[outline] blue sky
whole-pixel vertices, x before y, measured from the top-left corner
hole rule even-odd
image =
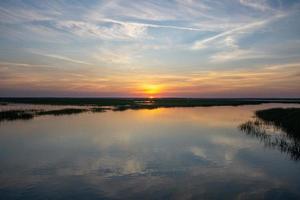
[[[160,1],[156,0],[142,1],[121,0],[101,1],[0,1],[0,96],[133,96],[142,97],[146,96],[165,97],[169,96],[184,97],[300,97],[300,1],[268,0],[170,0]]]

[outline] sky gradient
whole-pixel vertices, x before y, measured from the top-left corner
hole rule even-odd
[[[300,1],[284,0],[163,0],[134,1],[130,0],[44,1],[10,1],[2,0],[0,4],[0,96],[11,96],[104,97],[265,97],[300,97]]]

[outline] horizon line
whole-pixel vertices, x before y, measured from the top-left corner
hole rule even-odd
[[[11,98],[65,98],[84,99],[126,99],[300,99],[300,97],[152,97],[154,98],[146,97],[108,97],[110,96],[104,97],[91,97],[85,96],[87,97],[66,96],[27,96],[21,97],[15,96],[17,97],[10,96],[6,96],[4,97],[0,97],[0,99]]]

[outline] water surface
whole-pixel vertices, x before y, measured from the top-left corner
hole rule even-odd
[[[299,107],[299,105],[285,104],[262,104],[264,105],[184,108],[164,108],[149,110],[129,110],[121,112],[87,113],[65,116],[41,116],[25,121],[5,121],[0,123],[0,199],[225,199],[300,199],[300,162],[290,159],[289,155],[274,148],[267,147],[261,140],[246,134],[239,130],[238,126],[253,117],[255,110],[276,107]]]

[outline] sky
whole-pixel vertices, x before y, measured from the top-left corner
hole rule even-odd
[[[41,1],[26,0],[22,1],[0,0],[0,96],[23,97],[150,97],[300,97],[300,0],[146,0],[64,0]]]

